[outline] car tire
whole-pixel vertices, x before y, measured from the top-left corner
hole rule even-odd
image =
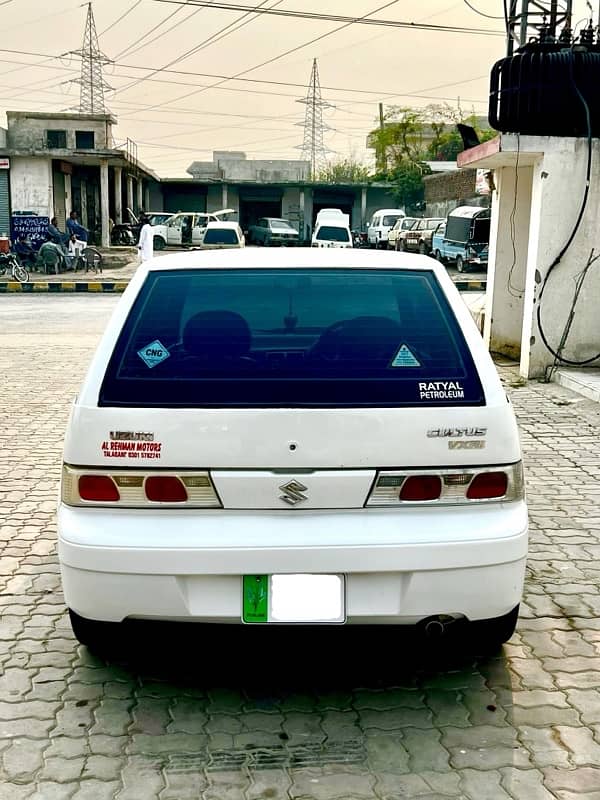
[[[436,250],[434,254],[434,257],[438,262],[443,263],[443,259],[440,251],[438,250]]]
[[[71,609],[69,609],[69,614],[71,626],[74,634],[79,643],[86,646],[90,651],[101,652],[116,644],[121,628],[120,623],[115,623],[88,619],[79,615]]]
[[[166,245],[166,241],[160,236],[154,236],[153,241],[153,248],[157,251],[161,251],[165,249]]]
[[[399,247],[398,245],[398,250],[401,252],[406,252],[406,245],[404,240],[400,240]]]
[[[422,255],[426,255],[428,254],[428,250],[425,242],[421,242],[419,245],[419,253]]]
[[[456,261],[456,268],[459,273],[463,273],[466,271],[464,262],[462,257],[461,256],[457,256]]]
[[[518,605],[507,614],[501,617],[479,621],[470,622],[468,626],[468,634],[470,642],[475,646],[487,652],[495,652],[512,637],[515,631],[517,624],[519,612],[519,605]]]

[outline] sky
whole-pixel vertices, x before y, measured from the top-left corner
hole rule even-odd
[[[193,160],[210,161],[214,150],[241,150],[250,158],[299,159],[306,105],[297,101],[305,97],[314,58],[318,59],[326,126],[325,141],[331,161],[351,157],[370,165],[373,155],[366,147],[366,135],[376,124],[379,103],[419,108],[434,103],[458,104],[467,113],[486,114],[490,68],[507,50],[502,21],[475,14],[464,0],[211,0],[267,9],[360,17],[376,11],[370,18],[468,28],[470,33],[400,28],[296,18],[194,6],[179,0],[94,0],[93,9],[101,49],[107,60],[104,70],[107,109],[117,117],[116,145],[129,138],[137,143],[139,158],[162,177],[182,177]],[[81,48],[88,5],[72,0],[56,0],[52,5],[33,0],[0,0],[2,27],[0,110],[55,112],[78,110],[80,58],[72,53]],[[491,17],[502,17],[502,0],[469,0],[470,5]],[[586,19],[586,2],[574,0],[574,22]]]

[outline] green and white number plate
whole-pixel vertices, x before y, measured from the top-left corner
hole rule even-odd
[[[345,581],[343,575],[299,574],[287,575],[243,575],[243,605],[242,620],[246,623],[319,623],[340,624],[345,622]]]

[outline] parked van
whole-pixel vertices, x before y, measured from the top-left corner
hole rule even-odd
[[[399,219],[406,216],[404,211],[400,209],[382,209],[375,212],[368,227],[367,237],[369,246],[376,248],[387,249],[389,233]]]
[[[353,242],[350,227],[350,216],[337,209],[323,209],[318,214],[316,219],[314,232],[312,237],[311,246],[319,248],[329,247],[338,248],[353,248]]]
[[[229,623],[228,637],[236,637],[236,625],[378,625],[386,647],[394,624],[418,625],[429,634],[464,630],[475,643],[498,645],[513,635],[522,591],[527,551],[527,520],[520,447],[514,413],[489,354],[467,308],[443,266],[421,255],[353,251],[250,248],[177,254],[151,260],[138,268],[109,322],[73,406],[66,433],[58,521],[59,557],[65,598],[76,637],[93,648],[112,638],[126,619]]]
[[[487,269],[490,229],[490,209],[477,206],[460,206],[449,213],[445,223],[440,223],[432,238],[431,249],[433,255],[439,262],[454,264],[458,272],[463,272],[471,268]]]

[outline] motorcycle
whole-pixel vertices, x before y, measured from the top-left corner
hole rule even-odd
[[[10,252],[8,253],[4,253],[0,252],[0,275],[4,275],[8,272],[12,278],[20,283],[27,283],[29,280],[29,275],[28,270],[20,263],[16,254]]]

